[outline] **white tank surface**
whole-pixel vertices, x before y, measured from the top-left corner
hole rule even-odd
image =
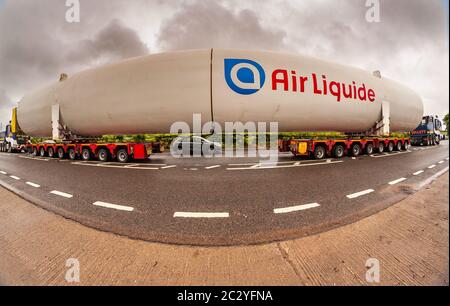
[[[421,98],[411,90],[401,84],[360,69],[299,55],[235,50],[209,49],[151,55],[93,69],[76,74],[63,81],[37,91],[27,96],[19,103],[18,120],[21,127],[28,135],[36,137],[50,137],[52,133],[51,113],[52,105],[59,104],[62,120],[74,134],[85,136],[116,134],[168,133],[173,123],[178,121],[191,122],[193,114],[201,114],[204,122],[213,120],[224,126],[224,122],[279,122],[279,131],[316,131],[365,132],[374,127],[382,118],[382,104],[389,103],[391,131],[410,131],[416,128],[423,116],[423,104]]]

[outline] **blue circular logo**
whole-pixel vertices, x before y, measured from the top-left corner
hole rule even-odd
[[[245,95],[249,95],[253,94],[257,92],[264,86],[265,82],[265,74],[264,70],[261,65],[253,61],[244,59],[225,59],[225,78],[228,85],[232,90],[239,94]]]

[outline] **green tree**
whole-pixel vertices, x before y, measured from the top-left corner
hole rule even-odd
[[[446,126],[446,130],[448,133],[449,129],[449,114],[447,114],[444,118],[443,120]]]

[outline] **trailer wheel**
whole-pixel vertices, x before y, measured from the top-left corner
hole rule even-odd
[[[405,141],[402,147],[403,150],[405,151],[409,150],[410,146],[410,143],[407,141]]]
[[[41,157],[45,157],[46,153],[44,148],[42,146],[40,150],[40,155]]]
[[[86,148],[82,150],[82,156],[81,154],[82,160],[87,161],[91,160],[91,155],[92,155],[90,150],[87,148]]]
[[[371,155],[372,155],[374,151],[374,147],[372,143],[368,143],[366,146],[366,150],[365,148],[366,154]]]
[[[397,143],[396,150],[398,151],[402,151],[402,148],[403,146],[401,141],[398,141]]]
[[[351,153],[353,157],[358,157],[361,153],[361,148],[360,144],[356,143],[352,146],[351,151]]]
[[[109,151],[106,149],[103,148],[98,151],[98,160],[101,162],[107,162],[109,159]]]
[[[120,149],[117,153],[117,160],[122,163],[127,163],[129,160],[129,155],[127,149]]]
[[[59,149],[58,147],[57,154],[59,159],[63,159],[65,158],[65,154],[64,149],[60,147]]]
[[[55,154],[54,150],[52,150],[54,149],[50,147],[48,150],[48,156],[51,158],[53,158]]]
[[[388,146],[387,147],[387,151],[390,153],[394,151],[394,147],[395,147],[393,142],[389,142]]]
[[[68,151],[69,159],[72,160],[76,160],[77,154],[76,156],[76,152],[74,148],[70,148]]]
[[[384,153],[385,149],[385,146],[383,142],[380,142],[378,148],[378,152],[380,153]]]
[[[345,154],[345,149],[343,145],[339,144],[335,146],[333,152],[334,157],[340,159],[338,158],[343,158]]]
[[[317,145],[314,151],[314,158],[318,160],[324,159],[326,156],[326,151],[324,147],[319,145],[318,147]]]
[[[117,158],[118,162],[123,163],[127,163],[129,160],[129,155],[127,150],[125,149],[120,149],[117,153]]]

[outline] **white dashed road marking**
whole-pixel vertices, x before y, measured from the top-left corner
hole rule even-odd
[[[19,156],[19,158],[33,160],[48,162],[49,162],[49,159],[41,158],[37,157],[33,157]]]
[[[294,212],[301,211],[318,207],[320,207],[321,206],[317,203],[311,203],[313,204],[309,204],[303,205],[295,206],[283,208],[274,209],[274,213],[277,214],[282,214]]]
[[[134,209],[133,207],[119,205],[107,203],[105,202],[101,202],[99,201],[92,204],[95,206],[107,208],[118,210],[131,212],[135,210]]]
[[[73,195],[66,193],[58,191],[54,190],[56,191],[51,191],[50,193],[55,195],[67,198],[73,198]]]
[[[213,165],[215,166],[211,166],[204,168],[207,170],[209,170],[221,167],[221,165]]]
[[[160,168],[163,169],[168,169],[175,168],[178,166],[174,165],[169,165],[171,166],[167,166]]]
[[[203,213],[185,212],[177,212],[174,214],[174,218],[229,218],[229,213]]]
[[[35,188],[39,188],[42,187],[38,184],[37,184],[30,182],[26,182],[26,184]]]
[[[402,151],[404,152],[400,152],[386,153],[386,152],[381,155],[371,155],[371,157],[376,158],[380,158],[396,156],[404,154],[413,153],[409,151]]]
[[[438,162],[438,164],[443,164],[444,162],[445,161],[442,161]]]
[[[1,171],[0,170],[0,174],[7,175],[7,172]]]
[[[432,169],[436,167],[436,165],[432,165],[428,167],[428,169]]]
[[[347,194],[347,198],[352,199],[360,197],[374,192],[376,190],[370,189],[363,191],[348,195]]]
[[[265,166],[262,164],[253,165],[252,167],[238,168],[227,168],[228,171],[233,171],[252,170],[260,170],[275,169],[294,168],[307,167],[314,166],[329,165],[334,164],[343,163],[343,161],[333,161],[329,162],[325,161],[326,162],[322,161],[320,163],[316,163],[302,164],[295,163],[290,165],[274,166]]]
[[[421,170],[416,172],[412,175],[417,176],[421,174],[425,172],[422,170]]]
[[[402,182],[406,180],[406,178],[402,178],[389,182],[389,185],[395,185]]]
[[[11,175],[10,178],[11,178],[15,180],[20,180],[20,178],[16,176]]]
[[[421,188],[422,188],[427,185],[431,183],[436,179],[445,173],[449,171],[449,167],[447,167],[432,176],[429,178],[425,180],[421,183],[420,183],[418,187]]]

